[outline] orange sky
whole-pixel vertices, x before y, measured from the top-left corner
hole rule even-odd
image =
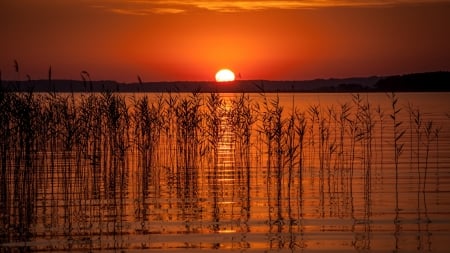
[[[442,70],[450,70],[450,1],[416,0],[358,0],[248,1],[133,0],[15,0],[0,2],[0,29],[1,33],[0,54],[0,68],[3,79],[15,79],[14,59],[20,63],[20,79],[25,79],[28,73],[34,79],[46,78],[50,64],[55,78],[80,79],[80,71],[87,70],[95,81],[107,79],[129,82],[136,82],[139,74],[144,81],[213,80],[216,71],[223,66],[229,68],[247,79],[292,80],[337,77],[383,75]]]

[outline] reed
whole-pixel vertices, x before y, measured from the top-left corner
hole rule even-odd
[[[107,190],[107,194],[111,196],[117,193],[122,193],[126,184],[126,180],[128,172],[126,169],[126,152],[130,145],[129,126],[130,119],[126,103],[123,97],[114,94],[110,92],[101,93],[101,106],[100,110],[104,118],[103,135],[103,152],[104,172],[103,176],[105,185],[108,185]]]
[[[295,131],[298,137],[298,141],[297,145],[298,149],[298,183],[299,187],[298,192],[298,208],[299,218],[302,219],[303,217],[303,201],[304,203],[303,196],[304,188],[303,184],[304,178],[304,166],[305,154],[304,150],[305,146],[305,135],[307,132],[308,122],[304,112],[295,111],[295,116],[296,118],[295,123],[296,121],[295,127]]]
[[[328,135],[328,129],[326,125],[324,117],[322,117],[320,108],[317,104],[312,106],[310,106],[308,112],[310,116],[312,124],[310,129],[311,137],[312,154],[311,161],[314,161],[315,151],[318,155],[319,167],[318,175],[319,181],[319,196],[320,214],[323,218],[325,214],[325,188],[324,169],[325,165],[324,160],[324,155],[326,151],[326,148],[324,144],[327,139]],[[318,152],[315,146],[317,142],[318,146]],[[317,131],[317,140],[315,140],[316,133]],[[314,176],[311,171],[311,177],[315,177]]]
[[[417,207],[418,221],[421,217],[420,213],[420,196],[422,184],[422,180],[421,175],[422,177],[421,166],[421,152],[422,122],[422,115],[420,110],[416,109],[409,103],[408,107],[410,122],[410,137],[411,149],[410,165],[413,161],[413,149],[414,151],[413,144],[413,131],[416,135],[416,158],[417,158],[416,162],[418,182],[417,183]],[[414,125],[414,129],[413,127],[412,123]]]
[[[402,121],[398,121],[399,113],[401,112],[401,108],[398,108],[398,99],[395,94],[396,93],[392,93],[388,96],[391,102],[392,113],[390,114],[393,124],[393,136],[394,154],[395,176],[395,196],[396,202],[395,213],[396,213],[394,221],[397,225],[399,222],[399,211],[400,213],[399,204],[399,199],[398,182],[399,176],[398,172],[399,168],[399,163],[400,155],[402,154],[404,145],[401,140],[406,131],[402,127]]]
[[[176,109],[178,106],[179,96],[174,95],[169,92],[167,96],[163,97],[164,103],[163,108],[165,109],[163,115],[166,119],[164,122],[163,128],[165,137],[166,144],[166,148],[164,149],[165,155],[165,159],[164,164],[173,171],[173,168],[176,168],[177,160],[172,158],[176,157],[177,150],[176,145],[177,147],[176,135],[177,137],[176,124]]]
[[[442,128],[442,126],[438,127],[437,126],[434,130],[434,136],[436,140],[436,163],[435,161],[436,171],[435,175],[436,181],[436,186],[435,191],[438,192],[440,191],[439,184],[440,186],[440,180],[439,182],[440,174],[440,145],[439,138]]]
[[[383,169],[384,157],[383,153],[384,141],[384,121],[385,115],[383,110],[382,110],[380,105],[378,105],[376,109],[376,112],[378,116],[379,128],[379,152],[378,152],[380,156],[379,163],[379,165],[381,169],[380,173],[383,174]]]
[[[196,205],[198,198],[198,168],[201,144],[202,144],[201,131],[202,122],[203,118],[201,113],[202,99],[198,93],[194,93],[188,97],[181,98],[175,109],[176,120],[177,164],[177,188],[178,194],[183,201],[182,205],[186,207],[184,210],[190,212],[197,207]]]
[[[207,149],[210,150],[213,154],[212,164],[215,172],[217,171],[218,162],[219,144],[220,140],[223,138],[224,132],[222,125],[223,118],[225,117],[224,106],[224,102],[220,95],[216,93],[211,93],[206,100],[206,111],[205,116],[206,120],[205,131],[207,143]]]
[[[13,160],[11,164],[11,171],[9,175],[10,182],[14,184],[7,192],[11,193],[12,198],[10,202],[12,212],[17,214],[18,220],[12,221],[18,230],[18,240],[26,240],[31,237],[30,227],[32,223],[35,209],[36,185],[35,180],[37,176],[37,170],[34,161],[38,160],[36,151],[39,125],[41,124],[39,116],[40,104],[31,91],[25,93],[17,94],[12,96],[11,103],[10,119],[12,134],[10,145],[15,144],[11,151],[11,156]]]
[[[395,176],[395,225],[397,238],[400,228],[401,171],[405,169],[402,157],[406,133],[411,141],[412,166],[417,167],[417,203],[418,217],[429,222],[428,212],[430,183],[435,175],[437,191],[439,191],[439,164],[442,154],[441,129],[422,112],[409,105],[409,127],[401,121],[403,109],[394,93],[389,95],[391,110],[387,121],[384,111],[359,94],[352,95],[350,103],[327,107],[316,105],[286,111],[279,96],[262,95],[260,102],[253,101],[247,93],[231,98],[215,93],[203,95],[165,94],[153,97],[145,96],[129,98],[113,92],[79,94],[38,94],[30,92],[17,93],[0,90],[0,180],[5,183],[0,186],[0,210],[3,214],[0,219],[0,242],[25,241],[31,238],[35,212],[46,212],[46,232],[51,236],[59,236],[49,228],[63,226],[66,236],[121,234],[125,233],[130,187],[134,187],[132,203],[136,205],[135,216],[142,224],[139,231],[144,234],[153,231],[148,224],[148,217],[169,217],[159,213],[162,205],[167,209],[178,209],[181,213],[176,218],[185,221],[187,232],[201,230],[188,222],[194,219],[211,219],[211,231],[220,232],[225,219],[233,219],[238,209],[240,228],[249,232],[254,195],[267,197],[267,217],[271,233],[290,232],[289,245],[293,248],[301,246],[295,243],[295,235],[303,233],[303,221],[307,216],[352,218],[355,231],[361,228],[354,241],[356,248],[367,249],[371,237],[372,191],[380,183],[375,180],[377,167],[384,167],[383,151],[389,149],[383,144],[392,142]],[[225,166],[221,153],[224,144],[232,162]],[[92,91],[89,74],[82,72],[85,88]],[[93,222],[101,223],[96,233],[89,230]],[[43,193],[45,204],[36,205],[38,195]],[[223,207],[224,199],[234,203],[229,209]],[[219,178],[224,175],[223,168],[227,169],[228,182]],[[265,185],[258,181],[259,174],[265,176]],[[308,212],[316,203],[318,214]],[[276,245],[282,245],[288,241],[274,239]],[[10,232],[11,228],[19,233],[13,237]],[[165,197],[169,203],[155,199]],[[113,226],[107,219],[116,219]],[[49,68],[49,83],[53,77]],[[384,131],[387,125],[393,133]]]
[[[309,163],[308,167],[310,168],[310,176],[312,179],[311,184],[314,184],[315,175],[313,175],[313,168],[317,167],[316,160],[316,146],[319,141],[316,141],[316,127],[317,129],[316,119],[318,122],[319,106],[320,105],[311,105],[308,107],[307,114],[308,112],[308,117],[311,123],[309,126],[308,132],[309,136],[310,136],[308,145],[309,149]]]
[[[425,141],[424,146],[425,144],[425,152],[424,171],[423,184],[422,189],[423,201],[425,213],[425,218],[428,223],[432,222],[428,216],[427,200],[426,198],[427,188],[428,170],[428,166],[430,149],[431,141],[432,143],[434,137],[433,133],[434,131],[433,124],[433,120],[432,122],[431,120],[426,122],[424,127]]]
[[[12,104],[11,105],[12,93],[6,93],[4,89],[0,85],[0,152],[1,156],[0,169],[0,181],[3,182],[0,187],[1,191],[0,196],[0,212],[3,214],[0,220],[0,241],[2,243],[6,243],[8,240],[8,233],[7,228],[11,222],[10,217],[8,214],[11,207],[11,198],[10,200],[11,193],[10,189],[11,175],[11,170],[9,165],[8,156],[12,149],[12,144],[11,140],[13,132],[11,124],[11,120],[12,116],[10,112]]]
[[[140,158],[138,167],[143,169],[145,171],[144,175],[148,175],[151,168],[155,168],[157,164],[155,160],[159,144],[161,131],[165,123],[163,113],[163,101],[161,98],[154,103],[150,103],[148,97],[144,95],[144,97],[135,101],[133,111],[132,118],[134,129],[134,142],[138,151],[138,155]]]
[[[88,72],[84,70],[80,72],[80,76],[83,82],[84,90],[84,92],[87,92],[87,85],[89,85],[89,92],[93,92],[93,85],[89,72]]]
[[[337,166],[339,182],[340,186],[339,190],[340,192],[349,193],[349,168],[347,162],[347,141],[346,143],[347,135],[347,129],[349,126],[351,111],[351,106],[347,103],[343,103],[340,107],[340,111],[338,117],[336,118],[337,124],[338,137],[337,142]],[[343,200],[344,210],[347,209],[346,207],[351,200],[352,199],[346,193]]]
[[[16,74],[16,85],[15,89],[18,91],[22,90],[21,89],[20,80],[21,80],[20,75],[20,69],[19,64],[17,60],[14,60],[14,65],[13,63],[14,70]]]
[[[330,215],[334,215],[334,213],[338,213],[336,202],[338,198],[336,196],[336,187],[337,185],[335,180],[336,178],[336,161],[335,157],[337,148],[337,138],[336,117],[336,113],[333,105],[327,108],[326,115],[327,128],[326,140],[325,147],[326,145],[325,161],[325,165],[327,173],[327,186],[329,199],[328,200],[329,205],[331,206],[330,211]]]
[[[134,100],[133,108],[131,116],[132,125],[134,126],[133,133],[133,143],[137,150],[137,174],[141,177],[137,186],[137,190],[141,195],[141,202],[143,204],[148,193],[150,184],[151,184],[157,187],[158,183],[157,177],[160,173],[160,168],[158,156],[158,150],[160,145],[161,133],[165,123],[164,110],[163,105],[164,101],[161,97],[153,102],[149,102],[149,97],[145,96],[141,98]],[[144,213],[139,213],[143,219],[147,214],[145,211]],[[149,209],[144,207],[143,210]]]
[[[285,159],[284,164],[286,164],[288,170],[287,189],[288,214],[290,227],[290,229],[295,222],[292,212],[292,200],[291,198],[292,194],[292,190],[294,182],[294,177],[298,174],[294,171],[297,165],[298,147],[296,140],[297,136],[296,135],[296,116],[293,109],[287,120],[285,131],[286,132],[285,137]]]
[[[248,95],[242,94],[238,97],[231,100],[231,107],[228,113],[228,123],[234,136],[235,146],[235,167],[244,169],[243,184],[245,188],[246,201],[244,201],[243,209],[247,221],[250,217],[251,205],[250,199],[252,186],[251,183],[252,154],[251,153],[252,145],[251,141],[252,137],[252,128],[256,120],[254,113],[255,108],[253,103]]]
[[[347,184],[349,189],[350,207],[350,212],[353,219],[355,219],[354,204],[354,193],[353,184],[355,171],[356,153],[356,147],[361,136],[361,128],[359,125],[359,121],[360,117],[358,116],[361,112],[360,113],[361,106],[360,108],[361,99],[359,95],[352,95],[352,102],[357,105],[355,110],[353,109],[354,113],[353,113],[352,117],[347,119],[348,122],[347,135],[350,142],[349,147],[349,152],[348,156],[350,157],[348,161],[348,171]]]
[[[284,129],[286,122],[282,115],[283,115],[283,108],[280,104],[279,95],[269,101],[263,93],[263,99],[261,123],[261,127],[259,131],[263,133],[265,137],[265,141],[267,158],[267,175],[266,179],[267,183],[267,195],[269,206],[269,222],[272,223],[271,210],[275,208],[275,224],[277,224],[279,229],[283,222],[282,201],[282,184],[284,177],[284,151],[285,147],[284,138]],[[275,202],[273,207],[272,200],[272,184],[274,184],[274,195]]]
[[[372,202],[371,198],[372,186],[372,174],[373,166],[372,168],[373,158],[373,138],[375,123],[369,101],[367,100],[362,106],[362,126],[364,134],[362,138],[363,143],[363,147],[364,153],[363,152],[364,160],[364,181],[365,215],[364,217],[367,222],[370,219],[372,211]]]
[[[86,174],[91,175],[90,185],[89,189],[94,199],[99,199],[101,194],[100,190],[101,188],[102,170],[104,163],[102,159],[103,147],[102,143],[104,142],[105,138],[103,133],[105,130],[105,119],[102,112],[102,103],[101,99],[98,95],[90,94],[86,97],[82,97],[79,106],[82,132],[81,133],[81,138],[80,142],[81,146],[81,151],[87,164],[87,168]]]

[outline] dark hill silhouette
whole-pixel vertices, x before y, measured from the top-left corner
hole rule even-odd
[[[39,80],[17,81],[1,81],[2,90],[17,91],[56,92],[100,92],[104,91],[123,92],[228,92],[308,92],[395,92],[403,91],[407,92],[450,91],[450,72],[430,72],[426,73],[417,73],[405,75],[382,77],[366,77],[335,79],[322,79],[299,81],[278,81],[256,80],[238,80],[231,82],[223,83],[219,83],[211,81],[207,82],[151,82],[121,83],[114,81],[92,81],[66,80]]]
[[[403,75],[391,76],[381,79],[376,83],[375,88],[378,91],[392,91],[390,92],[399,91],[426,91],[430,92],[437,91],[450,91],[450,72],[429,72],[425,73],[418,73]]]

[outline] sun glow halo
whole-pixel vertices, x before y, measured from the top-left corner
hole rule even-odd
[[[228,82],[233,81],[235,80],[235,76],[233,72],[231,70],[227,69],[221,69],[216,73],[215,78],[217,82]]]

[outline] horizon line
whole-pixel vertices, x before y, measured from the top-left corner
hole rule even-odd
[[[44,81],[71,81],[90,82],[88,81],[97,82],[113,82],[121,84],[128,84],[151,83],[175,83],[180,82],[193,83],[206,82],[204,83],[214,82],[218,82],[213,79],[209,80],[159,80],[145,81],[141,80],[139,76],[135,81],[122,81],[111,79],[89,79],[83,80],[83,78],[78,79],[68,78],[43,78],[33,79],[28,75],[26,75],[28,79],[17,80],[15,79],[2,79],[0,71],[0,82],[21,82]],[[329,80],[351,79],[366,78],[381,78],[399,76],[411,75],[416,74],[439,73],[450,73],[450,70],[435,70],[431,71],[407,72],[399,73],[395,74],[375,75],[377,74],[369,75],[359,75],[340,77],[331,76],[327,77],[321,77],[302,79],[237,79],[229,82],[246,81],[256,81],[279,82],[299,82],[306,81]],[[82,73],[89,73],[87,72],[82,70]]]

